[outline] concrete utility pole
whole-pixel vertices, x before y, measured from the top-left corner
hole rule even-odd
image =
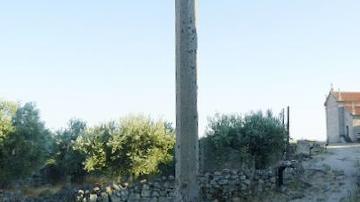
[[[198,143],[198,123],[197,100],[197,40],[196,17],[196,4],[197,0],[176,0],[176,202],[195,202],[199,201],[199,190],[197,181],[198,169],[199,171],[198,152],[199,148]]]

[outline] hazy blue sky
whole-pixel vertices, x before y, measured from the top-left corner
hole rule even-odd
[[[92,124],[113,119],[131,113],[143,113],[175,121],[175,113],[174,0],[130,1],[120,0],[97,1],[93,0],[31,1],[13,1],[0,1],[0,97],[7,99],[36,102],[41,111],[42,119],[53,129],[65,126],[66,122],[73,117],[80,117]],[[331,0],[255,1],[223,0],[225,1],[199,1],[199,109],[201,132],[202,134],[208,117],[216,112],[235,112],[244,113],[253,110],[270,108],[277,112],[286,105],[290,105],[292,109],[292,135],[296,138],[325,139],[325,114],[323,104],[331,83],[343,90],[360,90],[360,2],[356,0],[350,1]]]

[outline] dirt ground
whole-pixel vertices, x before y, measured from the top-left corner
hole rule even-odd
[[[327,146],[327,151],[315,156],[310,160],[304,162],[303,165],[305,171],[299,182],[290,184],[288,186],[283,192],[292,193],[292,197],[285,201],[300,202],[317,202],[321,201],[332,202],[339,202],[354,201],[353,194],[357,188],[357,183],[360,172],[360,144],[340,144],[336,145]]]
[[[265,200],[260,201],[283,202],[355,202],[360,201],[360,198],[353,197],[357,188],[358,177],[360,173],[360,144],[339,144],[328,146],[326,151],[314,156],[309,160],[303,162],[304,172],[299,179],[291,181],[285,181],[285,185],[279,193],[274,193],[274,195],[268,195]]]

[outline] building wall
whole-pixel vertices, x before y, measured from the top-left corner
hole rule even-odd
[[[346,134],[346,127],[350,128],[349,129],[349,136],[353,142],[357,139],[355,134],[354,132],[353,121],[353,117],[351,113],[346,110],[344,110],[344,134]]]
[[[354,136],[356,137],[356,141],[359,136],[360,138],[360,116],[356,116],[354,117],[353,118],[353,130]]]
[[[339,111],[338,104],[336,101],[335,97],[334,97],[330,95],[330,96],[327,102],[326,108],[326,112],[327,132],[327,142],[330,143],[339,143],[340,141],[340,137],[339,130],[340,132],[339,123]]]

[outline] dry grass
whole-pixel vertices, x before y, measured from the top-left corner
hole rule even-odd
[[[101,185],[108,184],[108,183],[113,181],[115,179],[111,178],[110,178],[102,176],[88,176],[84,179],[83,184],[93,184],[91,185],[99,184]]]
[[[22,193],[27,196],[36,198],[37,197],[44,195],[52,195],[57,193],[61,190],[63,186],[62,184],[57,184],[59,185],[49,185],[37,187],[25,187],[22,189]]]

